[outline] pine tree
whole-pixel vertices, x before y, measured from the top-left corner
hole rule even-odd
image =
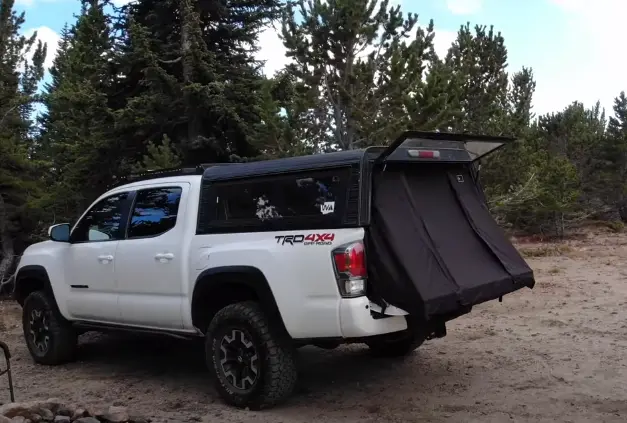
[[[594,188],[600,176],[597,165],[599,148],[603,143],[606,123],[605,116],[598,102],[593,108],[585,108],[583,104],[576,102],[566,107],[563,111],[544,115],[531,125],[526,141],[532,156],[532,171],[535,176],[534,194],[515,211],[518,226],[532,230],[562,236],[570,224],[602,210],[598,190]]]
[[[500,132],[518,138],[513,142],[508,144],[486,158],[482,164],[481,173],[481,179],[487,190],[488,197],[499,198],[500,203],[499,208],[503,209],[507,202],[507,209],[511,208],[517,200],[511,193],[515,192],[517,196],[528,195],[523,189],[532,176],[529,172],[535,150],[533,146],[529,144],[529,126],[533,117],[532,108],[532,100],[536,85],[532,70],[528,68],[524,68],[512,76],[511,81],[507,94],[507,100],[500,125]]]
[[[24,12],[18,15],[14,10],[14,0],[0,0],[0,292],[13,266],[15,257],[23,247],[35,225],[39,210],[34,206],[34,202],[41,193],[37,169],[28,157],[32,146],[32,137],[33,125],[31,119],[33,104],[37,99],[35,95],[36,88],[43,75],[43,65],[46,54],[46,46],[40,42],[36,42],[37,33],[27,38],[19,33],[25,19]],[[25,55],[33,52],[32,59],[28,60]]]
[[[425,30],[417,26],[418,15],[414,14],[404,16],[399,6],[389,7],[389,0],[347,0],[330,2],[298,0],[296,4],[300,16],[296,18],[294,4],[289,3],[283,18],[282,36],[289,55],[294,60],[287,69],[303,87],[302,97],[313,111],[309,118],[316,133],[314,137],[316,149],[348,149],[383,143],[414,122],[423,127],[439,127],[446,119],[438,115],[442,110],[440,90],[436,87],[438,68],[432,69],[433,77],[425,84],[423,80],[428,64],[436,59],[433,49],[433,22]],[[427,106],[437,105],[436,110],[430,110],[426,117]],[[407,112],[407,107],[411,107],[411,116]]]
[[[36,157],[48,162],[48,166],[54,170],[51,162],[55,153],[52,149],[50,142],[54,137],[49,135],[48,130],[52,127],[53,123],[61,119],[57,112],[63,112],[57,108],[51,107],[51,98],[50,93],[54,92],[58,90],[64,78],[65,71],[64,66],[68,61],[66,57],[68,51],[71,38],[71,33],[67,24],[61,29],[59,42],[57,46],[51,46],[51,50],[56,48],[56,54],[49,72],[51,81],[43,84],[43,91],[49,95],[42,95],[42,102],[45,107],[44,111],[36,118],[39,126],[39,132],[36,137],[37,147],[33,154]]]
[[[175,168],[181,165],[180,154],[171,143],[170,139],[165,134],[162,143],[158,145],[151,141],[148,143],[147,152],[142,161],[142,162],[135,165],[133,170],[138,173],[163,169]]]
[[[182,153],[182,161],[187,164],[235,160],[257,154],[252,139],[255,135],[255,128],[260,122],[260,92],[263,81],[259,71],[260,64],[253,57],[258,32],[276,13],[278,3],[274,0],[266,0],[261,2],[241,1],[229,2],[228,8],[222,1],[170,0],[159,1],[141,0],[128,6],[122,30],[125,34],[118,60],[119,71],[126,75],[119,88],[127,100],[125,108],[119,112],[118,130],[132,140],[128,154],[140,158],[148,141],[159,141],[166,134]]]
[[[616,209],[622,221],[627,223],[627,97],[624,91],[615,98],[613,108],[614,116],[610,117],[606,133],[599,148],[598,163],[596,168],[594,188],[599,192],[604,203]]]
[[[56,189],[50,191],[50,207],[59,217],[70,220],[77,217],[93,199],[103,191],[118,173],[121,163],[122,144],[113,132],[114,116],[109,104],[112,76],[109,62],[112,54],[112,44],[109,24],[111,18],[103,11],[107,1],[85,0],[75,25],[63,34],[59,47],[59,53],[51,70],[53,81],[46,87],[45,100],[47,111],[41,119],[41,144],[46,147],[51,172],[50,177]]]
[[[254,159],[264,159],[295,156],[312,153],[314,151],[313,144],[309,142],[311,129],[307,121],[308,111],[297,92],[298,86],[290,75],[280,71],[275,77],[264,80],[260,93],[261,100],[260,107],[260,114],[261,120],[257,125],[252,141],[260,155]]]
[[[503,133],[504,116],[507,109],[508,81],[507,66],[507,50],[504,39],[500,32],[495,34],[493,26],[488,27],[476,25],[472,32],[469,23],[460,27],[456,40],[450,48],[445,60],[446,64],[453,70],[453,82],[452,86],[458,90],[459,106],[461,113],[455,123],[453,129],[459,131],[497,135]]]

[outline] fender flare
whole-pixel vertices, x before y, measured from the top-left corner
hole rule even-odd
[[[33,291],[28,286],[24,286],[27,280],[35,280],[41,283],[45,292],[51,295],[56,306],[56,300],[48,274],[45,268],[40,265],[25,265],[19,269],[16,275],[15,282],[14,298],[21,306],[28,294]]]
[[[220,266],[207,269],[201,272],[196,279],[193,290],[191,303],[192,319],[196,316],[196,311],[201,305],[197,303],[202,300],[202,294],[204,290],[212,291],[228,284],[234,283],[240,286],[244,286],[254,292],[259,299],[264,310],[268,313],[270,318],[274,318],[285,328],[280,311],[267,279],[261,270],[253,266],[247,266],[236,265],[232,266]],[[236,281],[232,281],[227,276],[234,276]]]

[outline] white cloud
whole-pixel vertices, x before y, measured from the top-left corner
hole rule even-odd
[[[585,9],[586,1],[584,0],[551,0],[551,2],[557,5],[567,11],[581,11]]]
[[[134,0],[113,0],[112,2],[115,6],[119,7],[123,6],[132,2],[134,2]],[[31,0],[25,0],[28,1],[33,1]]]
[[[36,2],[53,3],[61,1],[68,1],[66,0],[15,0],[15,4],[18,5],[26,7],[30,7],[31,6]]]
[[[37,39],[47,44],[47,53],[44,67],[46,71],[52,66],[53,61],[56,56],[60,36],[52,29],[46,26],[42,26],[37,28],[32,28],[25,31],[24,36],[28,38],[37,30]],[[37,45],[36,41],[35,43],[28,53],[27,52],[26,57],[29,61],[31,60]]]
[[[263,71],[266,76],[270,77],[290,63],[291,59],[286,56],[286,50],[279,35],[280,31],[280,25],[276,25],[275,27],[269,26],[260,33],[259,40],[260,49],[256,56],[258,60],[266,61]],[[446,55],[450,46],[457,36],[457,32],[453,31],[439,30],[435,29],[434,47],[439,57],[443,59]],[[370,53],[371,49],[367,49],[362,54],[363,57]]]
[[[448,9],[454,14],[459,15],[466,15],[473,14],[479,11],[482,7],[483,0],[446,0],[446,4]]]
[[[612,114],[613,99],[623,90],[627,91],[627,74],[624,70],[627,66],[627,57],[624,53],[624,18],[627,14],[627,2],[623,0],[599,0],[592,2],[585,0],[549,0],[550,4],[558,7],[568,21],[567,33],[562,35],[567,42],[560,51],[555,52],[556,57],[546,57],[533,69],[536,73],[537,86],[534,104],[536,113],[543,113],[561,110],[574,100],[581,101],[587,106],[592,106],[598,99],[608,114]]]
[[[439,30],[435,30],[434,44],[434,48],[440,59],[445,58],[452,43],[456,40],[457,36],[457,31]]]
[[[257,59],[265,61],[264,74],[269,77],[273,76],[275,72],[281,70],[289,63],[290,59],[286,55],[286,50],[279,35],[280,31],[280,24],[278,24],[274,27],[270,26],[263,30],[259,37],[259,43],[260,49],[257,54]]]

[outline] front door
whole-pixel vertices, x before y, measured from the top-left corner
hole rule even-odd
[[[67,274],[66,281],[69,291],[67,308],[73,319],[112,323],[120,321],[120,314],[118,305],[114,270],[118,245],[128,214],[128,191],[110,195],[97,201],[83,216],[75,226],[70,237],[71,244],[66,259],[65,267]]]
[[[186,212],[190,183],[174,183],[152,184],[148,187],[137,190],[131,211],[125,239],[121,240],[117,248],[115,271],[121,315],[126,324],[159,329],[170,329],[175,330],[183,328],[182,315],[184,275],[184,264],[187,259],[184,250],[185,231],[190,231],[189,225],[195,225],[195,221],[184,221]]]

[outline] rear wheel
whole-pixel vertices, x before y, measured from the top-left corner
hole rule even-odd
[[[423,338],[411,333],[399,338],[386,339],[382,338],[366,342],[372,354],[377,357],[402,357],[410,354],[424,342]]]
[[[59,312],[53,299],[43,291],[34,291],[24,300],[22,321],[25,340],[30,353],[36,363],[50,365],[61,364],[73,360],[77,345],[77,335],[71,324]]]
[[[268,318],[257,303],[249,301],[230,305],[220,310],[212,320],[207,333],[205,350],[207,363],[216,375],[216,388],[221,396],[229,404],[242,408],[247,407],[255,410],[272,407],[286,400],[294,390],[297,378],[294,348],[282,333],[270,324]]]

